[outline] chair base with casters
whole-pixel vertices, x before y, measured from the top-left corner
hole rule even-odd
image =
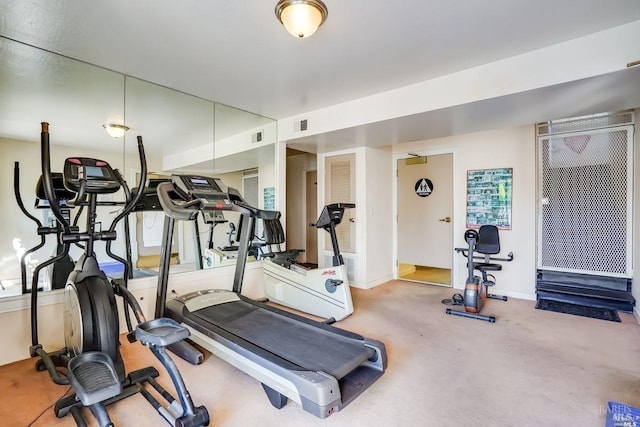
[[[455,248],[456,252],[460,252],[468,259],[467,263],[468,273],[462,303],[464,311],[447,309],[446,314],[483,320],[492,323],[496,321],[495,316],[480,314],[487,298],[508,301],[506,296],[488,293],[488,288],[495,285],[495,276],[489,273],[502,270],[502,265],[490,261],[509,261],[513,260],[513,254],[509,253],[507,258],[490,257],[500,252],[500,249],[497,226],[483,225],[478,232],[470,229],[465,232],[465,239],[469,248]],[[474,262],[474,259],[480,259],[484,262]],[[476,270],[480,272],[481,276],[475,274]],[[481,256],[474,256],[475,252]]]

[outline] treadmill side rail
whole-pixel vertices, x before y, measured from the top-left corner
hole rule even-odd
[[[330,326],[304,318],[302,322],[324,330],[329,329],[338,337],[347,338],[371,350],[371,357],[339,379],[325,372],[310,370],[265,350],[217,325],[204,326],[197,313],[189,312],[187,305],[187,295],[167,302],[167,316],[181,322],[189,328],[192,340],[218,357],[251,376],[271,390],[273,394],[277,393],[301,405],[304,410],[320,418],[325,418],[338,411],[352,401],[382,376],[387,366],[387,358],[385,346],[382,342],[364,337]],[[244,297],[239,297],[242,302],[247,302],[259,309],[273,311],[279,315],[281,311],[250,300]],[[191,294],[194,299],[206,298],[208,293],[195,293]],[[287,313],[286,317],[299,318],[294,313]],[[218,290],[212,294],[230,292]],[[272,396],[268,396],[273,405]],[[285,399],[275,399],[280,402]]]
[[[178,298],[180,300],[184,303],[189,312],[193,312],[213,305],[217,305],[240,300],[236,293],[220,290],[207,290],[205,291],[199,291],[187,294]]]

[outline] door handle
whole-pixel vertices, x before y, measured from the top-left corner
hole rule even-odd
[[[439,219],[440,222],[444,222],[449,223],[452,221],[451,217],[447,216],[447,217]]]

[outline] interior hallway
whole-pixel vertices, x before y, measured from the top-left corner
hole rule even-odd
[[[400,278],[402,279],[445,286],[451,286],[451,269],[447,269],[416,265],[412,265],[400,264]]]
[[[347,407],[325,420],[317,419],[292,402],[279,411],[271,407],[261,387],[255,380],[214,357],[208,357],[202,366],[193,366],[177,361],[196,404],[204,404],[210,412],[213,426],[385,426],[565,426],[600,427],[604,425],[607,400],[613,400],[640,407],[640,327],[631,314],[621,313],[622,324],[533,309],[536,302],[511,299],[507,302],[489,300],[483,313],[497,316],[496,324],[446,315],[442,299],[451,297],[453,289],[402,281],[393,281],[370,290],[353,290],[356,312],[337,326],[383,341],[387,347],[389,366],[384,376]],[[0,418],[6,426],[73,426],[72,418],[57,420],[49,407],[68,387],[54,385],[45,372],[35,372],[33,359],[0,367]],[[115,426],[160,426],[166,424],[139,394],[108,408]],[[130,369],[135,369],[155,361],[150,352],[138,343],[130,344],[123,338],[123,353]],[[161,379],[167,384],[167,376],[161,369]],[[45,409],[41,418],[30,424]]]

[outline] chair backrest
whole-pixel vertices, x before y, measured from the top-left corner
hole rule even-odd
[[[281,223],[279,219],[263,219],[265,235],[265,242],[269,245],[281,244],[285,242],[285,237],[283,228]]]
[[[486,255],[492,255],[500,253],[500,241],[499,237],[498,228],[494,225],[484,225],[479,228],[478,235],[479,235],[477,245],[476,243],[475,251]]]

